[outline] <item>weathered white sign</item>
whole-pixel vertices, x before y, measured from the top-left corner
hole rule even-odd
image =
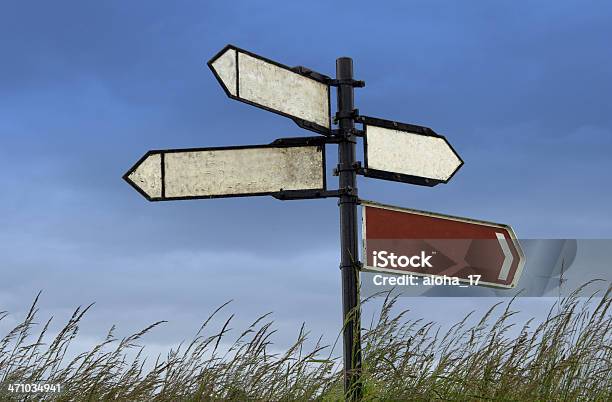
[[[331,128],[330,109],[330,96],[329,85],[322,81],[297,72],[288,67],[241,49],[228,45],[207,63],[229,97],[294,119],[301,126],[319,131],[327,131]]]
[[[364,124],[365,138],[364,145],[365,167],[364,174],[368,176],[391,180],[431,186],[441,183],[446,183],[463,164],[462,160],[444,137],[425,127],[366,117],[360,118]]]
[[[288,146],[262,145],[255,146],[149,151],[124,175],[125,180],[151,201],[197,198],[209,198],[254,195],[273,195],[281,191],[304,190],[325,190],[324,145],[294,145]]]

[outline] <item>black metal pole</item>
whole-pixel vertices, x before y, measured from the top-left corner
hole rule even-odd
[[[339,199],[341,250],[341,260],[343,320],[344,392],[347,400],[360,400],[362,393],[360,380],[361,364],[360,316],[358,285],[358,271],[357,264],[359,260],[358,249],[357,205],[358,201],[356,177],[356,142],[354,132],[355,123],[354,102],[353,67],[352,59],[347,57],[337,58],[336,65],[336,77],[338,81],[337,102],[339,129],[338,165],[339,187],[343,192]]]

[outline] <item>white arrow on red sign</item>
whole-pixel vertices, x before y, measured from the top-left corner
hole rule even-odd
[[[420,275],[457,277],[460,281],[470,282],[470,277],[479,276],[479,285],[503,288],[511,288],[516,286],[520,278],[526,258],[511,227],[506,225],[384,205],[362,200],[363,210],[362,216],[363,222],[364,269],[370,271]]]

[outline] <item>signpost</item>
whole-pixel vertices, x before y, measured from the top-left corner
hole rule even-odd
[[[364,124],[364,151],[365,167],[361,172],[364,176],[427,186],[432,186],[442,183],[447,183],[462,165],[463,161],[445,138],[427,127],[420,126],[367,117],[360,117],[358,121]]]
[[[525,262],[525,258],[512,228],[506,225],[409,209],[394,207],[366,201],[361,201],[363,208],[362,223],[363,255],[365,259],[364,269],[369,271],[426,276],[442,276],[455,277],[464,283],[503,288],[513,288],[518,283]],[[408,260],[414,256],[418,257],[412,261]],[[392,253],[396,258],[390,259]],[[403,263],[400,256],[404,256]]]
[[[208,65],[228,96],[233,99],[238,100],[293,119],[299,126],[318,132],[327,133],[331,128],[329,78],[301,67],[292,68],[231,45],[228,45],[209,61]]]
[[[274,143],[268,145],[148,151],[123,177],[137,190],[150,201],[266,195],[280,196],[297,191],[310,190],[321,193],[326,190],[325,165],[325,147],[321,141],[313,141],[315,145],[281,145]]]
[[[338,164],[336,171],[339,177],[339,186],[342,192],[338,202],[340,215],[340,232],[342,291],[343,319],[343,337],[344,389],[348,399],[361,399],[360,373],[361,369],[361,348],[360,333],[361,327],[358,285],[359,280],[358,271],[359,265],[357,229],[357,208],[358,198],[356,176],[356,145],[354,120],[357,113],[354,107],[354,87],[356,83],[353,79],[353,66],[352,59],[344,57],[336,60],[336,74],[338,78],[337,117],[339,128]]]
[[[344,383],[346,400],[360,400],[362,393],[360,380],[361,366],[359,283],[358,225],[357,212],[358,199],[357,175],[429,186],[448,182],[464,162],[445,139],[429,128],[362,116],[354,106],[354,87],[364,87],[364,81],[353,80],[353,60],[345,57],[336,59],[336,79],[331,78],[303,67],[289,67],[229,44],[209,61],[208,65],[225,92],[231,98],[291,118],[301,127],[323,135],[315,137],[281,138],[267,145],[149,151],[124,175],[124,179],[150,201],[269,195],[282,200],[323,198],[332,197],[338,198],[340,221],[340,266],[342,278]],[[487,284],[512,285],[520,273],[520,250],[509,227],[454,218],[445,224],[431,222],[446,219],[434,214],[402,211],[367,204],[364,215],[367,219],[367,242],[380,240],[386,236],[429,236],[435,239],[446,239],[445,234],[473,236],[495,239],[502,253],[501,266],[486,274],[496,276]],[[325,144],[338,144],[338,165],[333,171],[339,178],[339,189],[327,190],[325,171]],[[334,117],[337,129],[332,128],[330,86],[337,87],[337,111]],[[363,137],[365,159],[363,168],[356,158],[356,144],[358,137]],[[394,222],[402,222],[399,232],[388,232],[398,225]],[[384,217],[385,213],[397,214],[394,221]],[[430,231],[421,232],[416,229],[428,224]],[[356,129],[355,123],[363,123],[363,130]],[[365,254],[370,248],[369,242]]]

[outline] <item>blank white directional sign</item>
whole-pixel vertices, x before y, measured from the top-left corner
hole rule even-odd
[[[150,201],[256,195],[273,195],[281,191],[304,190],[325,190],[324,145],[294,145],[282,146],[271,144],[269,145],[149,151],[124,175],[124,179],[129,183]]]
[[[331,123],[330,112],[330,92],[323,76],[316,74],[298,73],[289,67],[236,47],[228,45],[207,63],[229,97],[291,118],[302,127],[321,132],[326,132],[330,130]]]
[[[365,139],[364,144],[365,168],[362,174],[372,177],[421,185],[432,186],[441,183],[446,183],[463,164],[462,160],[444,137],[425,127],[366,117],[361,117],[360,121],[364,123]]]

